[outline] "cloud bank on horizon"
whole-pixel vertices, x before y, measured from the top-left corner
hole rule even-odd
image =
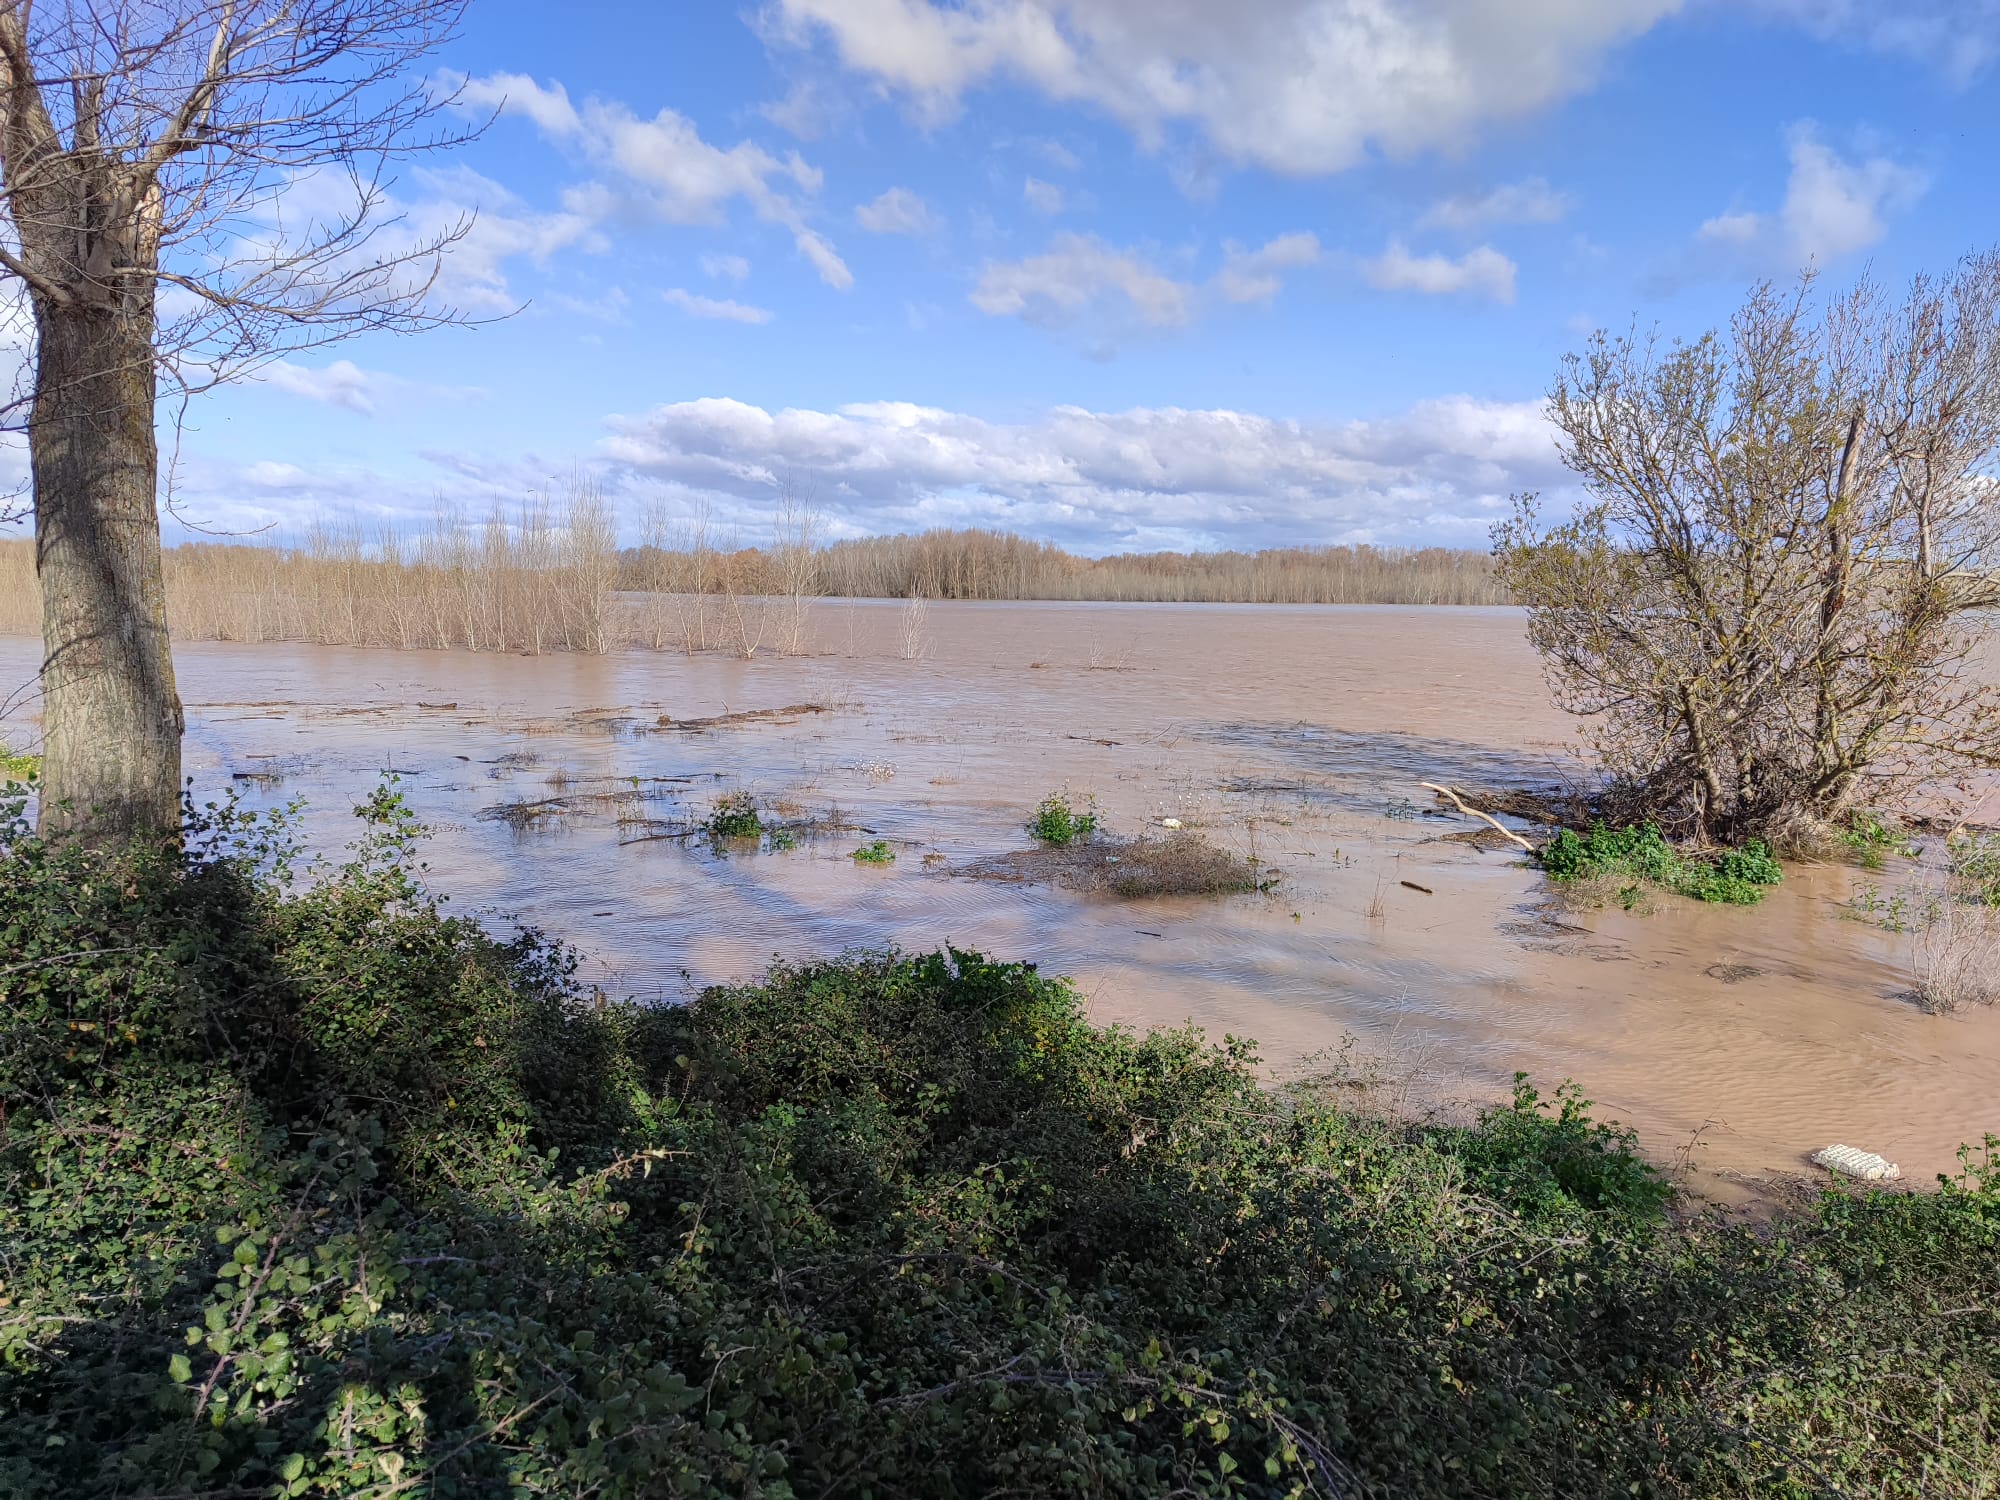
[[[369,340],[287,362],[189,412],[173,478],[177,513],[204,527],[294,529],[318,513],[414,524],[437,506],[504,507],[576,467],[595,469],[633,522],[645,501],[709,508],[753,540],[784,485],[810,488],[837,536],[945,525],[998,525],[1089,551],[1356,541],[1477,546],[1512,492],[1570,493],[1539,403],[1557,358],[1593,326],[1641,323],[1688,335],[1723,321],[1749,280],[1801,271],[1899,278],[1983,245],[2000,18],[1988,0],[1910,0],[1892,10],[1841,0],[1757,0],[1727,8],[1674,0],[1288,0],[769,0],[747,13],[612,1],[562,19],[477,7],[438,77],[488,132],[392,188],[407,233],[475,213],[440,292],[491,323],[415,341]],[[299,203],[338,186],[300,182]]]

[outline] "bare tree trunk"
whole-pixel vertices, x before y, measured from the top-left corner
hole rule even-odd
[[[107,846],[134,840],[178,836],[182,721],[168,637],[156,497],[155,384],[151,288],[145,288],[143,310],[136,289],[121,307],[55,308],[38,299],[38,379],[30,433],[39,581],[43,598],[45,750],[39,826],[44,833],[76,834]]]

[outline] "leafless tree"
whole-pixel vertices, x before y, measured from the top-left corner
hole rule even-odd
[[[0,266],[31,302],[37,339],[27,385],[9,415],[28,433],[44,637],[45,751],[41,827],[107,844],[170,834],[177,827],[182,719],[168,642],[160,555],[156,405],[245,374],[277,356],[368,330],[408,331],[453,318],[430,301],[442,252],[469,227],[462,221],[425,235],[412,229],[389,196],[396,161],[464,137],[420,65],[457,25],[465,0],[0,0]]]
[[[1495,536],[1500,575],[1529,611],[1529,629],[1564,707],[1592,718],[1606,767],[1632,807],[1683,835],[1720,842],[1756,835],[1798,838],[1862,805],[1891,810],[1954,769],[2000,765],[2000,702],[1966,667],[2000,597],[2000,252],[1967,257],[1942,278],[1918,277],[1899,301],[1869,282],[1823,303],[1807,276],[1794,289],[1756,288],[1728,330],[1686,344],[1600,334],[1564,365],[1549,400],[1563,455],[1591,498],[1573,520],[1545,529],[1529,496]]]
[[[821,541],[822,520],[810,490],[801,490],[788,480],[780,486],[771,555],[783,599],[782,654],[801,656],[808,650],[812,601],[821,594]]]

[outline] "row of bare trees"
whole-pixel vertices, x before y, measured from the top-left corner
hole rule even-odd
[[[648,527],[644,544],[623,554],[620,586],[678,594],[720,593],[731,587],[744,594],[796,597],[803,577],[813,592],[841,598],[1018,599],[1327,604],[1370,603],[1433,605],[1504,604],[1511,598],[1495,576],[1494,560],[1484,551],[1323,545],[1244,552],[1125,554],[1093,559],[1012,534],[974,529],[845,540],[817,549],[780,542],[772,547],[735,550],[717,544],[713,528],[698,520]]]

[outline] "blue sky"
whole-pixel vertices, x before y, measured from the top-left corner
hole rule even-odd
[[[476,209],[477,225],[446,266],[445,294],[494,323],[302,354],[192,409],[174,481],[177,513],[206,528],[296,530],[312,514],[420,525],[438,497],[478,515],[578,471],[597,476],[633,538],[649,505],[761,539],[783,483],[811,493],[835,536],[978,523],[1096,551],[1345,541],[1477,545],[1513,490],[1566,491],[1538,405],[1561,354],[1602,323],[1693,333],[1724,319],[1751,280],[1816,264],[1837,284],[1868,270],[1892,282],[1993,241],[2000,9],[1992,0],[1247,0],[770,0],[764,4],[478,1],[439,67],[494,124],[473,144],[405,169],[395,194],[418,222]]]

